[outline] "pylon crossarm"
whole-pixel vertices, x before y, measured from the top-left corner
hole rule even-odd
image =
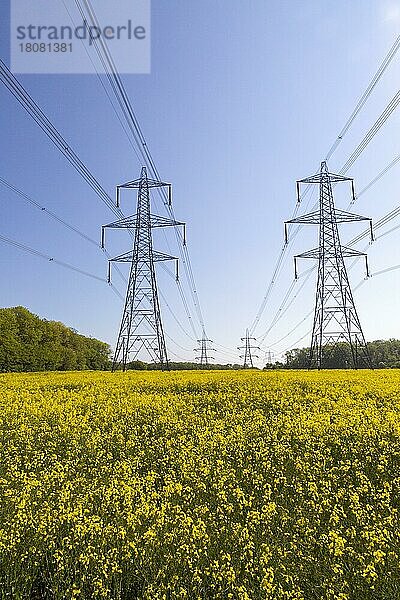
[[[337,223],[351,222],[362,221],[370,221],[372,220],[368,217],[363,216],[339,209],[335,209],[335,216]]]
[[[318,174],[315,175],[302,179],[296,181],[297,186],[299,186],[302,184],[319,184],[320,182],[320,175]]]
[[[299,259],[297,258],[312,259],[319,259],[320,255],[320,249],[318,248],[314,248],[314,249],[304,252],[295,256],[294,258]]]
[[[366,256],[366,254],[365,252],[361,252],[349,247],[343,246],[342,247],[342,251],[343,257],[349,257]]]
[[[296,259],[300,258],[307,259],[320,259],[320,248],[315,248],[313,249],[299,254],[294,257]],[[361,252],[355,249],[344,246],[342,246],[342,253],[343,257],[347,257],[366,256],[366,252]]]
[[[328,177],[331,182],[338,182],[353,181],[352,177],[346,177],[339,174],[332,173],[325,170],[324,172],[312,175],[312,176],[299,180],[295,183],[300,184],[320,184],[322,179]]]
[[[132,262],[133,252],[132,250],[117,256],[110,259],[109,260],[110,264],[112,262]]]
[[[155,251],[153,251],[153,258],[154,262],[158,262],[172,260],[178,260],[178,258],[174,256],[166,254],[161,252]]]
[[[169,183],[151,179],[147,178],[147,170],[144,166],[142,169],[141,178],[131,181],[125,183],[117,186],[116,191],[116,206],[119,207],[120,203],[121,190],[126,189],[141,189],[145,181],[146,190],[153,188],[168,187],[168,201],[163,203],[172,206],[172,185]]]
[[[291,224],[289,223],[298,224],[319,224],[320,222],[320,212],[318,211],[313,211],[313,212],[303,215],[287,221],[285,221],[285,224]]]
[[[109,229],[114,228],[114,229],[121,228],[130,228],[134,229],[136,227],[137,221],[136,215],[131,215],[119,220],[102,226],[102,238],[101,247],[104,248],[105,246],[105,229]]]
[[[329,172],[327,174],[332,182],[343,182],[348,181],[352,182],[353,180],[353,178],[349,177],[342,176],[342,175]]]
[[[139,188],[142,182],[143,182],[143,178],[139,178],[134,180],[126,182],[117,186],[117,189],[127,189],[125,188],[132,189]],[[146,177],[147,186],[150,188],[159,187],[172,187],[170,183],[164,182],[158,180],[154,180]]]
[[[179,260],[177,257],[159,252],[155,251],[153,253],[153,258],[154,262],[161,262],[165,261],[174,260],[176,261],[176,282],[179,282]]]
[[[150,219],[151,227],[154,228],[164,227],[177,226],[185,226],[185,223],[171,219],[161,216],[154,215],[150,215]]]
[[[153,188],[168,188],[168,201],[163,203],[172,206],[172,187],[171,183],[163,182],[146,178],[146,184],[148,189]],[[123,184],[117,187],[117,208],[120,204],[120,189],[139,189],[143,182],[143,178],[141,178],[136,180]]]
[[[133,257],[133,252],[132,250],[117,256],[110,259],[109,258],[109,262],[131,262]],[[154,251],[153,254],[153,261],[156,262],[172,260],[178,260],[178,258],[174,256],[163,253],[162,252]]]
[[[123,218],[105,225],[104,224],[103,228],[117,228],[130,227],[135,228],[137,224],[137,218],[136,214],[135,214]]]
[[[288,237],[287,232],[287,224],[313,224],[320,225],[320,211],[313,211],[313,212],[303,215],[287,221],[285,221],[285,238],[287,242]],[[366,217],[339,209],[335,209],[335,217],[337,223],[353,222],[364,221],[371,221],[370,217]]]
[[[165,217],[151,214],[150,217],[150,224],[152,228],[168,227],[173,226],[184,226],[186,223],[178,221]],[[137,224],[137,215],[135,214],[116,221],[102,226],[102,229],[109,228],[130,228],[134,229]]]

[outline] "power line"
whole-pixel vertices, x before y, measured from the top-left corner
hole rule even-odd
[[[384,110],[366,134],[357,147],[353,152],[340,171],[340,174],[346,174],[351,167],[353,165],[375,136],[400,103],[400,90],[398,90]]]
[[[374,232],[384,226],[389,222],[395,218],[400,215],[400,204],[391,211],[385,215],[374,224],[373,229]],[[368,237],[370,230],[366,229],[358,235],[352,239],[349,243],[350,246],[353,246],[366,237]],[[390,232],[386,232],[386,233],[378,237],[382,237]],[[396,227],[391,230],[393,231],[398,228]]]
[[[400,215],[400,204],[397,207],[382,217],[373,225],[374,239],[376,241],[400,228],[400,224],[385,232],[379,236],[375,236],[375,231],[378,230],[395,218]],[[351,247],[366,237],[370,236],[370,228],[368,228],[351,240],[347,245]],[[313,267],[302,274],[307,276],[306,278],[297,294],[292,300],[289,305],[291,305],[314,271],[316,271],[316,267]],[[312,311],[305,317],[307,318],[301,320],[291,331],[277,342],[270,344],[272,346],[278,343],[287,337],[311,315],[313,311]],[[278,313],[280,309],[278,311],[275,315],[272,321],[272,324],[263,337],[261,343],[264,341],[274,325],[283,315],[276,319]],[[349,267],[352,268],[356,261]],[[291,285],[289,289],[293,288],[291,283]],[[359,288],[359,284],[355,289]],[[288,295],[286,293],[285,299]]]
[[[365,193],[386,174],[392,168],[400,161],[400,154],[399,154],[375,177],[356,195],[356,199],[357,199]]]
[[[117,70],[111,54],[105,41],[101,36],[98,40],[94,40],[94,46],[105,71],[111,86],[126,120],[129,128],[143,158],[151,173],[155,180],[161,181],[161,178],[128,95],[121,78]],[[190,292],[197,317],[202,330],[205,329],[204,319],[198,295],[195,279],[187,246],[181,232],[175,229],[175,233],[185,274],[187,278]],[[74,0],[83,19],[88,15],[92,24],[98,27],[99,25],[96,15],[90,0],[83,0],[83,4],[78,0]],[[173,208],[166,195],[165,190],[160,189],[159,192],[172,220],[176,220]],[[82,6],[85,6],[86,14]]]
[[[359,144],[359,148],[362,146],[366,147],[373,137],[377,132],[400,102],[400,90],[395,96],[397,104],[394,107],[393,98],[389,105],[391,108],[389,112],[385,109],[374,125],[364,137],[362,142]],[[363,189],[358,196],[358,197],[368,190],[396,164],[400,161],[400,155],[393,160],[374,178]],[[376,223],[374,225],[373,229],[375,231],[400,214],[400,206],[398,206]],[[370,234],[370,229],[366,229],[361,233],[350,241],[348,245],[352,246],[366,237]],[[349,158],[349,160],[339,173],[346,173],[350,166],[346,167],[347,164],[351,162]],[[262,306],[262,313],[265,308],[268,297],[267,295],[264,299]],[[273,279],[267,292],[268,296],[275,279]],[[361,153],[361,152],[357,156],[354,160],[354,152],[352,156],[352,165]],[[301,225],[300,224],[295,233],[297,233],[300,229]],[[395,226],[391,231],[395,230],[399,227]],[[382,237],[390,232],[387,232],[379,237]],[[279,269],[282,262],[282,260],[279,265]],[[373,132],[372,138],[371,136],[371,132]],[[263,338],[264,341],[266,335]],[[266,333],[268,334],[270,330]]]
[[[311,275],[317,268],[313,267],[305,272],[300,276],[306,275],[306,279],[298,291],[284,311],[280,315],[277,319],[278,314],[284,307],[288,295],[288,291],[286,294],[283,301],[278,310],[273,317],[272,322],[268,330],[263,335],[258,338],[263,343],[266,337],[270,332],[273,327],[282,317],[284,315],[308,280]],[[384,216],[377,222],[373,226],[375,240],[380,239],[400,228],[400,224],[383,233],[379,236],[375,236],[375,231],[383,226],[400,214],[400,204],[397,207]],[[375,177],[364,187],[357,197],[359,197],[366,192],[379,180],[396,164],[400,161],[400,155],[392,161]],[[370,229],[368,228],[348,243],[351,246],[366,237],[370,235]],[[289,285],[289,290],[292,290],[293,286],[293,282]],[[300,225],[296,232],[297,233],[300,229]]]
[[[77,234],[90,243],[94,245],[98,248],[100,248],[99,242],[90,237],[86,234],[60,217],[50,210],[33,199],[8,181],[1,177],[0,178],[0,183],[7,188],[11,190],[18,195],[27,202],[39,210],[58,222],[65,227]]]
[[[400,46],[400,36],[398,36],[374,76],[365,90],[353,111],[327,153],[327,158],[331,157],[351,127],[352,124],[363,107],[380,79],[393,59]],[[400,99],[396,95],[386,108],[346,163],[340,173],[345,173],[357,159],[396,107]],[[254,333],[268,302],[269,298],[278,278],[288,247],[285,243],[281,249],[276,262],[271,279],[267,287],[267,290],[259,309],[250,329],[250,333]],[[297,215],[300,202],[298,202],[293,212],[291,219],[294,219]],[[310,186],[302,193],[302,198],[309,192]],[[297,234],[301,226],[299,226],[292,238]]]
[[[264,334],[258,338],[256,338],[260,340],[259,344],[263,344],[266,338],[270,332],[275,326],[283,317],[287,312],[294,302],[308,281],[308,277],[306,277],[302,284],[297,290],[295,295],[289,301],[290,295],[294,288],[296,287],[300,277],[311,274],[315,270],[311,268],[301,274],[298,279],[294,279],[290,285],[285,295],[268,328]]]
[[[178,291],[181,298],[182,304],[184,308],[188,321],[194,335],[194,338],[193,338],[187,334],[193,341],[197,340],[199,336],[194,325],[192,316],[181,284],[180,280],[176,278],[176,276],[165,264],[161,263],[161,267],[169,274],[171,278],[173,278],[177,286]]]
[[[83,270],[77,267],[46,254],[33,248],[2,235],[0,235],[0,240],[5,243],[13,246],[19,249],[31,254],[47,260],[48,261],[59,265],[81,274],[104,283],[107,283],[107,280],[103,278],[89,272]]]
[[[3,178],[0,177],[0,183],[12,191],[37,209],[43,214],[53,219],[63,226],[80,236],[81,238],[95,246],[105,254],[109,260],[111,256],[105,248],[101,248],[101,244],[73,225],[72,225],[44,206],[42,205],[24,192]],[[126,279],[119,268],[115,266],[115,268],[122,280],[126,282]]]
[[[367,275],[368,273],[367,255],[341,244],[338,224],[344,223],[369,220],[372,234],[372,220],[356,214],[338,210],[335,206],[332,184],[336,182],[351,183],[354,198],[354,183],[352,179],[329,172],[327,163],[323,160],[319,175],[308,177],[297,182],[298,189],[300,184],[319,184],[319,210],[301,216],[291,222],[314,224],[319,226],[319,238],[318,247],[295,256],[295,278],[297,278],[296,259],[301,258],[318,260],[318,269],[314,321],[309,356],[309,367],[319,369],[326,368],[330,351],[343,341],[349,345],[353,367],[357,369],[361,364],[372,369],[371,360],[354,300],[345,261],[346,257],[365,256]]]
[[[397,264],[381,270],[374,273],[372,273],[371,277],[373,277],[390,272],[396,270],[400,269],[400,264]]]
[[[0,176],[0,183],[18,195],[41,212],[44,213],[58,222],[62,225],[71,230],[80,236],[85,240],[100,249],[100,245],[97,241],[90,237],[80,230],[66,221],[50,210],[36,201],[31,197],[5,179]],[[188,334],[184,328],[168,303],[164,295],[160,293],[166,306],[177,324],[185,334],[193,341],[196,340]],[[122,279],[127,282],[126,278],[116,265],[114,268],[118,271]],[[105,249],[102,249],[109,258],[112,258]],[[123,300],[123,296],[117,291],[117,295]]]
[[[131,138],[122,119],[121,118],[109,92],[103,81],[98,69],[97,68],[95,63],[92,58],[90,53],[84,40],[82,39],[82,45],[93,67],[96,72],[97,77],[105,93],[116,116],[131,146],[137,157],[140,165],[141,160],[136,147],[133,143]],[[71,13],[65,1],[62,0],[64,6],[68,14],[73,25],[76,27],[76,23],[73,18]]]
[[[395,107],[393,108],[392,108],[390,113],[387,115],[382,123],[379,127],[380,128],[393,111],[396,107]],[[379,176],[378,175],[372,183],[371,181],[371,184],[378,180],[378,177],[379,179],[381,175],[382,176],[388,171],[384,171],[386,172],[382,172]],[[200,304],[198,307],[200,311],[200,323],[204,322],[203,321],[201,311],[201,309]],[[366,139],[368,135],[373,129],[377,123],[378,123],[379,119],[378,120],[370,130],[367,135],[366,135],[364,139]],[[394,166],[399,159],[400,161],[400,156],[396,158],[398,159],[397,160],[392,161],[391,166]],[[354,112],[353,110],[354,118],[351,120],[355,120],[354,119],[358,113],[361,108],[356,112],[355,112],[357,108],[357,106]],[[374,85],[371,89],[368,95],[372,92],[373,87],[375,87],[375,86],[377,82],[377,80],[374,84]],[[59,218],[55,217],[52,217],[61,222],[63,221]],[[361,193],[360,191],[359,197],[364,191],[365,193],[366,189],[365,187],[364,190],[363,189]],[[385,111],[383,112],[380,118],[380,119],[384,117],[383,116],[385,112]],[[395,45],[392,47],[394,47],[400,38],[400,35],[399,37],[396,41]],[[70,228],[74,229],[78,234],[78,230],[76,230],[71,226]],[[98,245],[94,240],[90,240],[94,243],[96,243],[96,245]],[[279,270],[280,266],[278,266],[278,270],[277,274],[279,274]],[[68,227],[70,226],[64,222],[64,224]],[[193,286],[196,292],[195,283]],[[360,143],[358,147],[359,149],[362,143]],[[378,237],[382,237],[382,236],[387,234],[385,233],[383,233],[385,234],[381,234],[383,235]],[[383,71],[380,76],[378,77],[381,77],[383,73]],[[275,283],[275,279],[274,278],[273,284]],[[366,143],[368,144],[371,140],[370,140]],[[189,319],[189,321],[191,324],[192,325],[191,321]],[[382,66],[385,63],[382,63],[381,68]],[[352,121],[351,121],[349,126],[351,125]],[[47,136],[49,134],[45,132]],[[189,270],[190,262],[189,264],[188,268]],[[398,47],[397,45],[396,52],[398,48]],[[393,103],[393,100],[396,98],[393,98],[392,101]],[[393,229],[393,230],[397,228],[398,227],[394,228]],[[264,311],[265,307],[265,305],[263,309]],[[369,87],[371,86],[372,82],[371,83]],[[366,92],[364,94],[368,91],[366,89]],[[354,152],[352,156],[355,154]],[[194,283],[194,279],[193,277],[193,281]],[[65,149],[69,150],[68,148]],[[392,167],[387,166],[390,168]],[[110,198],[109,195],[108,198]],[[393,58],[394,54],[392,57]],[[386,64],[386,66],[385,69],[387,66]],[[376,77],[377,73],[375,76]],[[365,149],[366,145],[364,148]],[[356,150],[355,153],[357,150],[356,148]],[[361,152],[363,151],[362,149]],[[27,110],[26,108],[25,110]],[[68,160],[70,160],[69,158]],[[387,233],[389,233],[388,231]],[[85,235],[84,233],[83,235]],[[90,6],[90,3],[89,4]],[[379,70],[378,71],[379,73]],[[144,142],[145,144],[145,141]],[[196,304],[195,305],[196,307]],[[198,315],[199,317],[199,314]]]
[[[19,82],[9,70],[3,61],[0,58],[0,79],[24,109],[34,120],[45,134],[67,159],[81,176],[90,186],[111,211],[121,219],[125,216],[121,210],[116,207],[112,199],[78,156],[70,147],[65,139]],[[190,313],[181,285],[178,285],[179,293],[184,304],[185,312]],[[53,214],[53,218],[57,219],[60,223],[62,222],[71,229],[78,232],[77,228],[69,225],[59,217]],[[81,232],[79,234],[83,237],[90,238]],[[27,200],[23,192],[19,194]],[[192,320],[190,316],[189,322],[192,328]],[[198,335],[194,329],[195,339]],[[119,274],[121,275],[120,269],[117,269]],[[49,215],[51,211],[47,211]],[[32,203],[36,204],[34,200]]]
[[[375,240],[382,239],[380,238],[384,237],[389,234],[392,233],[400,228],[400,224],[397,225],[386,231],[380,235],[375,237]]]
[[[236,350],[232,348],[228,347],[227,347],[216,342],[214,342],[214,345],[218,346],[223,349],[236,356],[237,354]]]
[[[332,145],[326,156],[325,161],[328,161],[339,145],[355,119],[367,101],[373,90],[394,58],[400,46],[400,35],[399,35],[378,69],[371,81],[362,95],[356,106],[343,127],[334,143]]]
[[[159,290],[160,297],[162,298],[163,303],[167,308],[174,320],[177,324],[183,333],[192,341],[196,341],[186,330],[182,325],[178,318],[167,301],[163,293]],[[190,352],[190,349],[186,351]]]
[[[301,290],[305,285],[310,276],[317,268],[313,267],[302,274],[308,274],[302,285],[285,310],[283,310],[288,299],[295,286],[296,280],[290,284],[289,288],[285,295],[283,300],[269,327],[265,333],[257,338],[262,345],[265,339],[272,329],[287,311],[294,301]],[[393,160],[375,177],[366,185],[358,195],[358,198],[367,191],[391,169],[396,164],[400,161],[400,155]],[[400,214],[400,205],[375,223],[373,229],[375,231]],[[368,228],[350,241],[348,245],[352,246],[366,237],[370,235],[370,229]],[[275,278],[271,282],[262,306],[262,310],[264,310],[268,296]],[[375,238],[378,239],[398,229],[399,225],[379,236]],[[280,268],[282,261],[280,261],[276,270]],[[297,232],[299,231],[301,226],[299,226]]]
[[[73,271],[85,276],[108,284],[111,289],[118,297],[122,301],[124,301],[124,297],[113,284],[109,282],[104,278],[102,278],[92,273],[83,270],[77,267],[46,254],[31,247],[11,239],[0,234],[0,241],[17,248],[23,251]],[[190,352],[190,350],[181,346],[170,336],[166,334],[169,339],[176,345],[187,352]],[[167,307],[178,324],[181,325],[171,309],[164,297],[163,299]],[[185,360],[171,351],[169,352],[181,360]]]
[[[173,343],[182,350],[189,353],[191,352],[190,349],[188,349],[182,346],[172,338],[169,334],[165,332],[165,336]],[[190,362],[188,358],[187,361],[188,362]],[[170,349],[169,352],[171,352]],[[185,360],[184,358],[183,360]]]
[[[370,279],[383,274],[396,270],[400,270],[400,263],[372,273],[371,273],[369,277],[363,279],[354,287],[354,291],[356,291]],[[270,345],[274,346],[280,343],[284,339],[288,337],[305,321],[312,315],[313,311],[310,311],[307,315],[292,328],[289,333]],[[279,353],[282,354],[294,347],[300,341],[306,337],[311,333],[311,328],[308,332],[291,345],[291,348],[287,348],[287,350]]]
[[[34,120],[45,134],[67,159],[74,168],[88,184],[98,196],[105,205],[115,214],[120,217],[125,216],[115,205],[111,198],[99,182],[69,145],[65,139],[19,82],[10,71],[0,58],[0,79],[24,109]]]

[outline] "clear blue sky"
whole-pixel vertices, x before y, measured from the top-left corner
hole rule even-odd
[[[173,182],[176,216],[187,222],[189,247],[209,338],[234,350],[257,313],[283,241],[283,220],[290,218],[295,202],[295,180],[315,172],[398,33],[400,24],[400,3],[387,0],[228,1],[152,0],[152,67],[150,75],[126,75],[123,79],[163,179]],[[113,216],[3,87],[1,87],[1,176],[97,240],[101,224],[113,221]],[[20,80],[111,195],[117,183],[138,177],[140,166],[96,76],[85,75],[19,76]],[[106,285],[0,243],[1,269],[0,305],[5,306],[23,305],[42,317],[62,321],[84,333],[114,344],[122,308],[121,302]],[[0,233],[98,275],[106,276],[106,261],[101,252],[23,202],[18,196],[0,186]],[[398,309],[400,271],[370,279],[354,294],[367,340],[400,336]],[[398,88],[400,70],[400,53],[385,75],[330,162],[330,171],[338,171]],[[360,190],[399,152],[400,114],[394,114],[351,170]],[[400,164],[356,203],[353,210],[377,219],[398,204]],[[311,227],[300,233],[286,260],[256,334],[265,332],[293,278],[292,254],[314,247],[317,231]],[[284,337],[314,305],[314,276],[264,342],[265,348]],[[400,262],[398,231],[375,243],[369,250],[372,273]],[[171,357],[192,358],[193,341],[187,338],[164,306],[164,320]],[[190,333],[175,285],[161,270],[158,282],[169,304]],[[282,353],[310,329],[310,318],[273,349]],[[8,63],[8,10],[1,5],[1,55]],[[114,231],[108,237],[111,254],[129,249],[129,237]],[[164,236],[156,236],[155,244],[161,250],[177,252],[173,232],[166,230],[170,249]],[[349,272],[355,286],[363,277],[361,262]],[[342,232],[343,243],[361,228],[344,225]],[[337,191],[337,205],[347,207],[348,190]],[[218,361],[234,359],[228,354],[217,354]],[[133,214],[134,205],[123,210]]]

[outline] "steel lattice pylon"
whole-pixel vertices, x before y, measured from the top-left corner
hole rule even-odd
[[[111,283],[111,262],[131,263],[130,272],[124,307],[113,363],[113,371],[121,367],[125,372],[128,361],[136,360],[142,351],[146,351],[150,358],[163,369],[169,369],[167,352],[161,316],[154,263],[160,261],[176,260],[178,258],[153,250],[152,229],[162,227],[182,225],[185,229],[184,223],[151,214],[150,188],[167,187],[169,192],[169,200],[171,204],[171,185],[148,178],[146,167],[142,167],[140,179],[117,186],[117,207],[119,207],[121,190],[138,190],[137,197],[137,209],[136,214],[106,225],[102,229],[102,248],[105,244],[105,228],[126,228],[134,231],[133,250],[126,253],[110,259],[108,279]]]
[[[212,340],[208,339],[204,330],[203,331],[203,335],[201,339],[197,340],[199,346],[193,350],[199,354],[194,358],[199,361],[199,367],[203,367],[207,368],[210,364],[210,360],[214,360],[214,357],[210,356],[210,352],[214,352],[214,348],[211,348],[209,344],[213,344]]]
[[[250,368],[254,368],[253,362],[253,358],[259,358],[259,355],[253,354],[252,350],[260,350],[259,346],[252,345],[252,341],[256,341],[256,338],[250,336],[249,330],[247,328],[245,337],[242,337],[240,341],[245,342],[245,346],[238,346],[238,350],[244,350],[244,354],[239,357],[243,359],[243,369]]]
[[[332,187],[332,183],[350,181],[352,186],[353,202],[355,198],[353,179],[340,175],[329,173],[326,162],[322,162],[320,172],[315,175],[297,182],[298,203],[300,200],[300,184],[319,184],[319,210],[287,221],[285,225],[285,236],[287,242],[287,223],[315,224],[319,225],[319,247],[295,256],[295,275],[297,279],[297,258],[318,258],[318,273],[314,319],[309,358],[309,368],[323,368],[335,348],[340,343],[349,344],[353,368],[361,366],[372,368],[372,364],[353,298],[344,259],[348,257],[365,256],[367,276],[368,276],[368,263],[366,254],[341,245],[338,227],[338,223],[369,220],[372,240],[372,221],[368,218],[335,208]]]

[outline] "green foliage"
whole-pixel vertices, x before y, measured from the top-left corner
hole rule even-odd
[[[0,371],[7,372],[13,371],[86,370],[108,369],[110,349],[108,345],[100,341],[80,335],[73,330],[58,322],[44,320],[33,314],[24,307],[0,308]]]
[[[388,340],[378,340],[367,343],[369,351],[374,368],[400,368],[400,340],[392,339]],[[341,343],[332,348],[327,347],[325,354],[324,368],[339,369],[347,368],[352,366],[351,350],[347,343]],[[302,348],[300,349],[293,349],[286,353],[286,362],[284,367],[297,369],[308,368],[309,356],[309,348]]]
[[[169,361],[169,368],[171,371],[188,370],[240,370],[244,367],[238,364],[209,364],[207,368],[201,367],[198,363],[194,362],[173,362]],[[160,364],[154,363],[149,363],[141,361],[133,361],[127,364],[127,369],[130,370],[149,370],[147,371],[161,370]]]

